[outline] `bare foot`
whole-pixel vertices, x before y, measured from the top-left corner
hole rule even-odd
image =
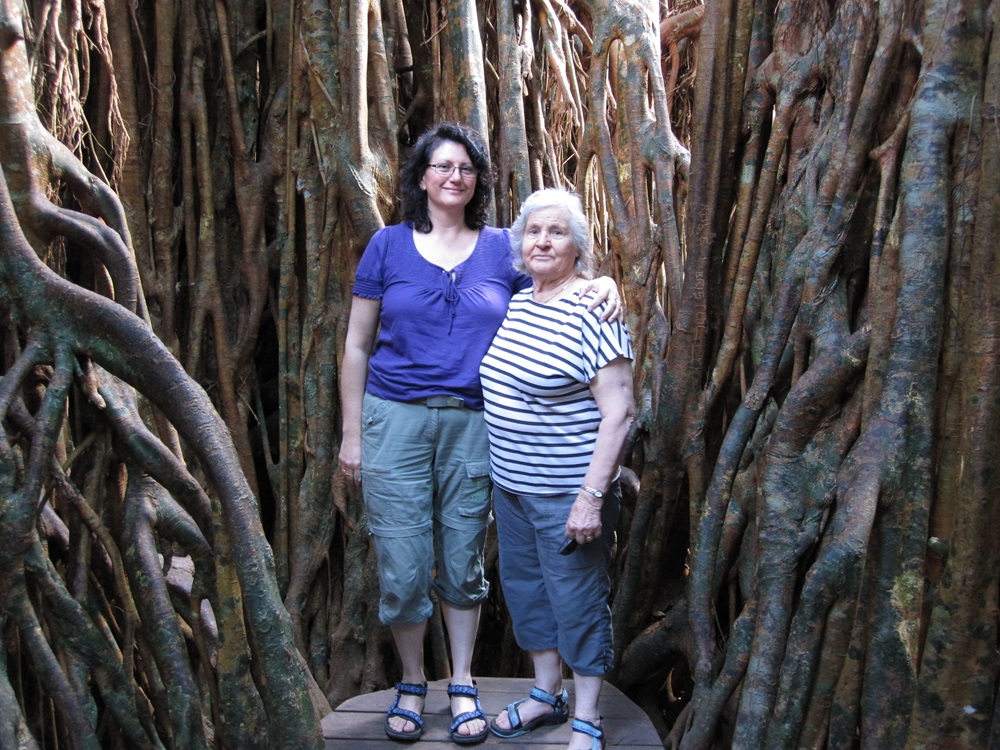
[[[398,707],[412,711],[421,716],[424,705],[424,697],[415,695],[403,694],[399,697]],[[388,724],[394,731],[408,733],[413,732],[417,730],[417,726],[410,720],[400,716],[393,716],[388,718]]]
[[[455,695],[450,697],[450,705],[453,718],[467,712],[471,712],[476,710],[476,704],[472,697],[460,695]],[[486,724],[485,720],[476,718],[468,720],[457,727],[456,732],[461,735],[465,736],[481,734],[486,728]]]

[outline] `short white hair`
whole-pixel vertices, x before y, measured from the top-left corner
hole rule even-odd
[[[594,278],[597,263],[593,249],[593,242],[589,222],[584,211],[581,200],[577,194],[561,188],[544,188],[533,193],[526,199],[510,230],[511,242],[515,260],[515,267],[521,271],[525,270],[522,255],[522,245],[526,222],[536,210],[556,208],[564,210],[568,217],[571,241],[578,254],[573,268],[580,277],[587,279]]]

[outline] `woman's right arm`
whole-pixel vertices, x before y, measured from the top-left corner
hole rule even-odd
[[[341,408],[343,417],[341,446],[339,456],[340,469],[350,478],[357,481],[361,463],[361,413],[370,356],[372,352],[378,326],[381,300],[353,296],[340,379]]]

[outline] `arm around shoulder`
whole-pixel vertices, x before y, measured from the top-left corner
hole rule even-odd
[[[610,321],[619,323],[623,323],[625,318],[625,307],[618,287],[614,279],[608,276],[602,276],[590,281],[585,290],[590,290],[594,292],[594,299],[588,306],[588,310],[595,310],[603,304],[607,303],[600,316],[602,322]]]

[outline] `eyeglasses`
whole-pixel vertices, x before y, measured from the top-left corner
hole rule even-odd
[[[454,165],[450,163],[442,163],[438,164],[428,164],[429,168],[434,170],[435,173],[443,177],[450,177],[457,168],[462,179],[466,179],[477,176],[478,171],[473,165]]]

